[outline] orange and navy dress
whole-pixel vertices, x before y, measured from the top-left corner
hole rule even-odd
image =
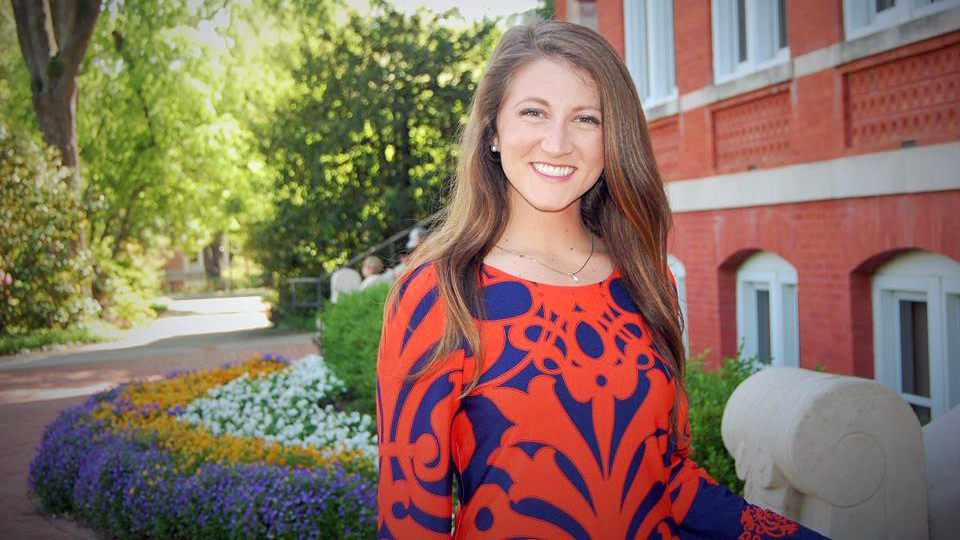
[[[430,359],[442,332],[443,308],[439,300],[434,266],[428,264],[417,269],[402,282],[398,305],[388,307],[378,358],[377,415],[379,442],[379,539],[409,540],[440,538],[543,539],[743,538],[823,538],[816,533],[778,515],[749,504],[717,483],[687,457],[688,443],[676,444],[668,434],[675,391],[673,379],[654,347],[646,325],[616,271],[601,283],[582,286],[561,286],[530,282],[485,265],[482,272],[484,312],[480,325],[484,357],[479,385],[463,398],[458,398],[473,375],[475,358],[465,347],[444,358],[440,368],[418,378],[410,378]],[[452,485],[455,477],[459,504],[453,522]],[[686,410],[681,411],[681,431],[689,433]]]

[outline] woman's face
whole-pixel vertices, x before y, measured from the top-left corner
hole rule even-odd
[[[511,186],[509,197],[512,209],[517,204],[526,204],[542,212],[557,212],[568,208],[595,184],[603,169],[603,148],[601,106],[595,83],[589,75],[563,62],[541,57],[519,69],[508,85],[496,120],[497,134],[492,141],[499,151],[503,170]]]

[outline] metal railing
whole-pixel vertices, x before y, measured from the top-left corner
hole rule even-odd
[[[325,297],[323,287],[328,285],[331,274],[326,273],[316,277],[306,277],[288,278],[284,283],[290,288],[291,308],[295,310],[302,309],[320,309],[325,301]],[[440,215],[441,210],[392,235],[374,246],[350,258],[341,268],[354,266],[369,256],[380,252],[387,247],[391,248],[388,260],[395,260],[397,252],[396,243],[408,235],[410,231],[417,227],[422,227]],[[300,298],[297,293],[298,289],[302,291],[304,286],[308,286],[313,291],[312,298]]]

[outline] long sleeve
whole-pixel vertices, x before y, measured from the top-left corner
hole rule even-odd
[[[752,540],[775,538],[808,539],[821,539],[825,537],[774,512],[748,503],[741,497],[734,494],[711,478],[704,469],[688,458],[690,439],[690,427],[685,399],[680,411],[681,441],[675,445],[671,440],[668,450],[670,477],[668,488],[672,502],[674,517],[679,526],[679,537],[693,539],[718,539],[722,538]]]
[[[410,377],[429,361],[441,335],[443,318],[442,307],[438,300],[433,266],[424,266],[413,272],[402,284],[398,304],[387,306],[377,365],[377,423],[379,447],[378,539],[423,539],[450,538],[452,506],[451,424],[462,385],[463,352],[456,352],[443,359],[439,368],[415,378]]]

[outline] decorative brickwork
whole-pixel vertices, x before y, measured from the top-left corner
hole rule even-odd
[[[718,172],[731,172],[781,164],[788,160],[790,147],[790,121],[791,115],[790,92],[784,91],[775,94],[763,96],[752,100],[713,110],[712,117],[715,141],[715,163]]]
[[[679,147],[680,139],[677,118],[673,117],[662,121],[655,122],[649,126],[649,131],[660,174],[664,180],[672,180],[677,178],[679,173],[680,151]]]
[[[953,140],[960,136],[960,43],[895,60],[845,74],[847,133],[847,146],[853,148],[861,148]]]

